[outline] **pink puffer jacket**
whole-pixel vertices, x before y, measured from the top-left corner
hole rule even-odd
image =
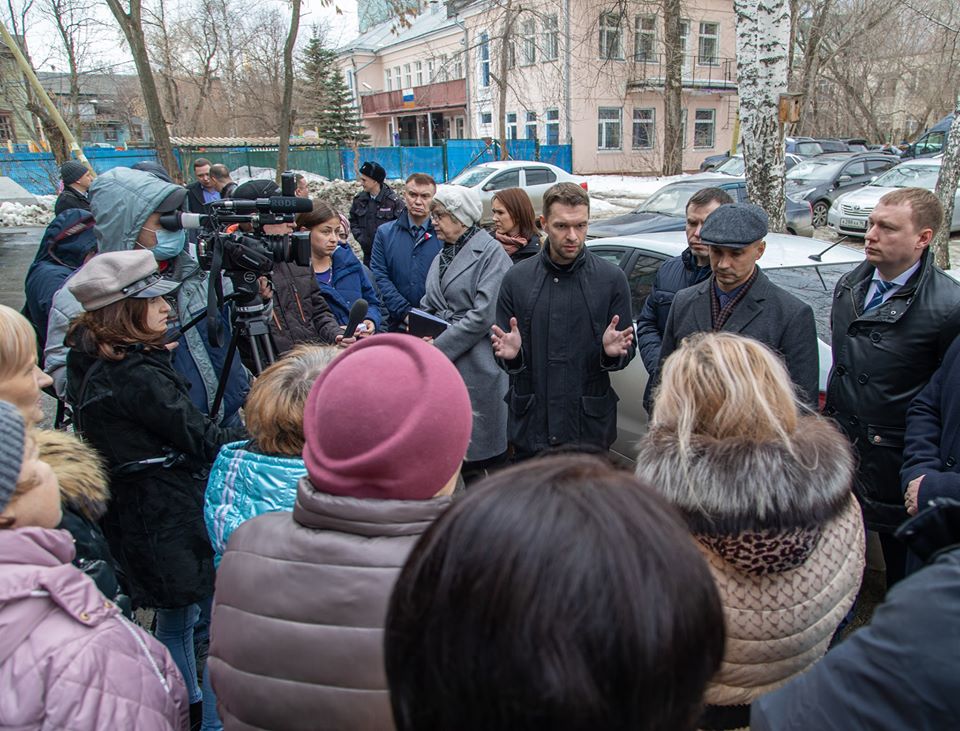
[[[187,727],[188,703],[185,686],[167,650],[154,638],[122,617],[118,609],[98,591],[93,581],[70,564],[74,554],[73,541],[68,531],[37,528],[0,530],[0,728],[84,731],[104,729],[137,729],[141,731],[178,731]]]

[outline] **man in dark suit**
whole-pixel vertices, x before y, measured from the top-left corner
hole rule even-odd
[[[74,160],[69,160],[61,166],[61,176],[64,186],[56,202],[54,211],[57,216],[69,209],[91,210],[87,192],[94,178],[90,170],[81,162]]]
[[[211,162],[205,158],[197,158],[194,162],[193,167],[196,181],[187,185],[187,207],[190,212],[201,214],[208,214],[207,204],[215,200],[219,200],[221,196],[211,175]]]
[[[751,337],[767,345],[782,356],[797,389],[800,399],[812,406],[818,402],[819,360],[814,313],[810,306],[771,282],[756,265],[766,249],[764,239],[768,231],[768,217],[758,205],[734,203],[720,206],[707,217],[700,234],[701,240],[709,245],[712,276],[699,284],[681,290],[676,294],[667,319],[661,349],[661,365],[684,338],[696,332],[727,331]]]

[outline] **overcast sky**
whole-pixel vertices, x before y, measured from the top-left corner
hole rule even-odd
[[[115,21],[104,3],[97,3],[95,7],[100,25],[90,33],[90,44],[93,50],[92,56],[98,69],[132,73],[134,69],[127,45]],[[334,4],[325,6],[318,0],[302,0],[302,15],[300,29],[301,42],[309,36],[310,26],[316,23],[328,23],[330,30],[329,37],[339,45],[357,35],[357,15],[356,0],[334,0]],[[36,14],[28,30],[27,38],[33,60],[40,71],[66,71],[66,63],[55,54],[56,43],[51,43],[51,39],[57,38],[56,28],[50,21]]]

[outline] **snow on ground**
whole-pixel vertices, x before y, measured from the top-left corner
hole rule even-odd
[[[25,205],[6,201],[0,204],[0,227],[45,226],[53,219],[53,207],[57,196],[37,196],[38,205]]]
[[[582,175],[587,182],[591,201],[591,214],[598,219],[619,215],[634,209],[651,195],[665,185],[685,177],[685,175],[660,177],[652,177],[613,175]]]
[[[237,182],[240,183],[253,179],[263,179],[274,180],[276,175],[276,168],[269,168],[243,165],[230,173],[232,179]],[[326,182],[329,180],[325,177],[311,172],[300,170],[292,170],[292,172],[302,174],[308,182]]]

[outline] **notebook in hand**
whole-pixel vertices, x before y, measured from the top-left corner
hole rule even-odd
[[[440,318],[418,309],[414,308],[408,312],[408,330],[410,334],[419,337],[430,337],[435,338],[445,331],[449,323]]]

